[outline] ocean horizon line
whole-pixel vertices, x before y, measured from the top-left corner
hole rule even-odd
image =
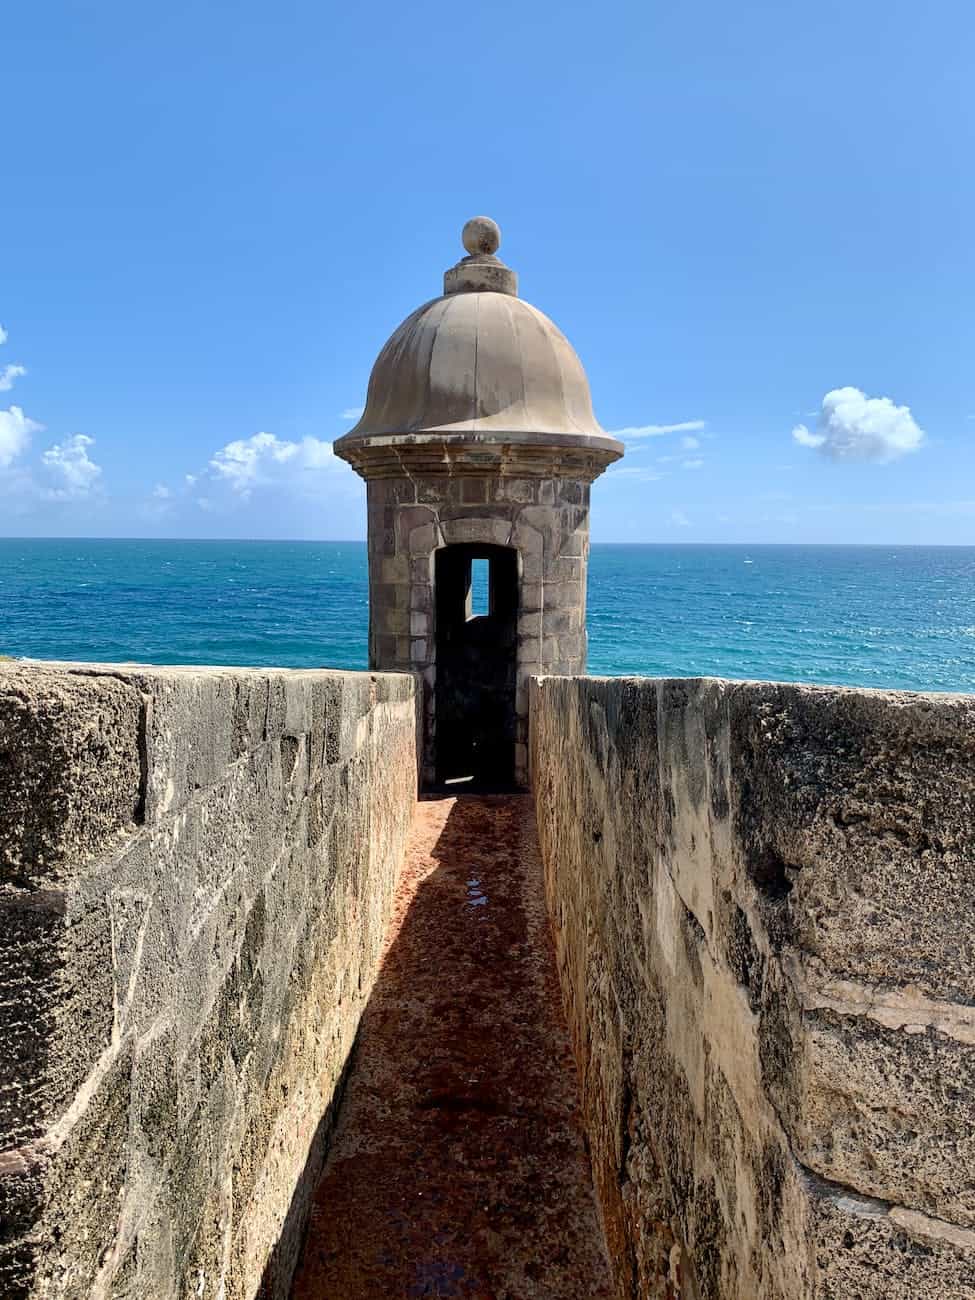
[[[863,542],[822,541],[785,542],[713,541],[684,539],[663,541],[591,541],[591,548],[611,547],[626,548],[651,548],[776,549],[839,548],[869,550],[897,548],[906,549],[975,550],[975,542],[919,542],[915,541]],[[107,536],[71,535],[0,535],[0,542],[86,542],[175,544],[216,545],[232,543],[262,545],[366,545],[366,538],[324,538],[200,537]]]

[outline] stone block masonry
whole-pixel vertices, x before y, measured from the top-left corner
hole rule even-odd
[[[629,1300],[972,1300],[975,1279],[975,698],[714,681],[554,678],[534,680],[531,690],[531,761],[539,830],[563,992],[581,1078],[593,1164],[620,1297]]]
[[[554,477],[556,459],[541,460],[547,476],[538,475],[536,463],[521,464],[509,448],[503,476],[495,465],[490,473],[483,468],[484,451],[458,452],[449,463],[450,474],[373,477],[368,486],[370,591],[370,663],[383,668],[418,672],[423,682],[425,719],[423,777],[428,784],[435,782],[437,745],[436,720],[437,644],[435,624],[435,555],[440,548],[460,543],[513,547],[518,553],[517,672],[514,772],[519,785],[527,785],[528,681],[538,672],[579,673],[585,670],[587,641],[585,618],[590,486],[585,477]],[[578,474],[592,473],[583,457]]]
[[[0,1296],[133,1300],[286,1295],[346,1063],[375,974],[417,786],[415,685],[412,676],[305,671],[10,664],[0,670]]]

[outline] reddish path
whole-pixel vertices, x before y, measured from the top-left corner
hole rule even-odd
[[[528,796],[422,800],[417,809],[383,966],[363,1021],[359,1044],[328,1162],[315,1199],[307,1241],[294,1283],[293,1300],[396,1300],[400,1297],[461,1297],[479,1300],[588,1300],[611,1295],[578,1111],[574,1068],[561,1013],[543,899],[532,806]]]

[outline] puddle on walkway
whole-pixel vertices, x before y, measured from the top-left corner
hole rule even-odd
[[[597,1300],[611,1295],[578,1112],[574,1067],[561,1012],[544,907],[531,801],[527,796],[465,797],[420,802],[403,870],[388,950],[367,1012],[331,1152],[313,1207],[309,1235],[294,1286],[293,1300],[369,1300],[382,1297],[457,1297],[463,1300]]]
[[[483,891],[482,882],[477,878],[472,878],[467,881],[467,905],[470,907],[485,907],[488,901],[487,894]]]

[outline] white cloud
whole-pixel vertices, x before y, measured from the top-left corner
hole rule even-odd
[[[341,464],[334,454],[330,443],[307,436],[299,442],[278,439],[276,435],[260,431],[247,439],[238,439],[227,444],[211,458],[209,465],[213,477],[227,485],[242,500],[248,500],[256,487],[282,485],[293,487],[311,487],[320,473],[329,471]]]
[[[246,496],[259,481],[263,481],[270,465],[281,464],[294,457],[297,452],[297,443],[279,440],[275,435],[260,431],[248,439],[240,439],[232,441],[219,450],[210,461],[210,466],[218,478],[228,483],[234,491]]]
[[[696,470],[701,468],[704,463],[703,459],[699,458],[687,459],[682,462],[682,468],[686,470]]]
[[[10,391],[13,387],[16,380],[27,373],[26,368],[19,364],[8,364],[0,369],[0,392]],[[8,340],[8,334],[4,327],[0,324],[0,346]]]
[[[298,461],[301,469],[306,470],[329,470],[339,467],[342,463],[335,457],[331,443],[311,437],[305,437],[299,445]]]
[[[671,433],[690,433],[702,430],[706,427],[706,422],[702,420],[692,420],[669,424],[650,424],[643,426],[632,426],[610,432],[610,436],[623,440],[662,436]]]
[[[43,493],[48,499],[59,500],[75,499],[88,496],[96,486],[101,475],[101,468],[88,457],[88,448],[94,445],[94,439],[82,434],[74,434],[42,454],[42,464],[59,485]]]
[[[0,469],[11,470],[5,477],[4,492],[15,493],[28,510],[40,500],[51,501],[73,500],[87,497],[97,489],[102,472],[101,467],[90,458],[87,450],[94,445],[94,439],[82,434],[70,435],[41,454],[39,469],[43,472],[39,478],[37,464],[29,465],[25,462],[10,468],[29,448],[31,435],[42,430],[44,426],[26,416],[19,406],[11,405],[7,410],[0,410]],[[21,364],[8,364],[0,368],[0,393],[13,389],[15,381],[28,373]],[[7,343],[8,332],[0,325],[0,344]]]
[[[350,407],[343,410],[340,415],[340,419],[344,421],[356,421],[361,418],[364,412],[364,406],[359,406],[355,407]]]
[[[792,435],[794,440],[800,445],[815,448],[823,447],[826,441],[825,435],[812,434],[805,425],[798,425],[793,428]]]
[[[681,447],[685,450],[697,450],[701,445],[700,440],[693,436],[685,436],[680,439]]]
[[[147,497],[138,503],[138,512],[142,517],[158,523],[170,517],[177,504],[174,492],[164,483],[156,483]]]
[[[11,464],[13,460],[25,451],[29,445],[31,434],[42,430],[44,426],[28,418],[20,407],[13,405],[5,410],[0,410],[0,468],[5,468]]]
[[[799,445],[818,450],[832,460],[886,463],[917,450],[922,446],[925,436],[907,406],[896,406],[888,397],[869,398],[859,389],[848,386],[828,392],[823,399],[816,428],[813,432],[802,423],[792,430],[792,437]]]
[[[690,527],[690,521],[686,514],[681,509],[672,509],[670,517],[672,524],[678,527]]]

